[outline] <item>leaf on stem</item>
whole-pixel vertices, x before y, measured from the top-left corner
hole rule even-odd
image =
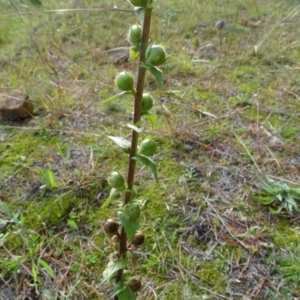
[[[139,50],[138,52],[134,47],[131,47],[130,50],[130,60],[134,60],[139,54]]]
[[[112,298],[118,295],[123,291],[126,289],[126,285],[125,287],[122,281],[119,281],[116,285],[113,293],[111,297]]]
[[[119,300],[135,300],[137,299],[137,295],[136,294],[132,292],[126,287],[124,290],[120,291],[117,295]]]
[[[135,219],[131,219],[126,217],[126,215],[122,212],[120,211],[118,214],[120,220],[122,225],[124,228],[129,240],[131,241],[133,238],[135,233],[138,229],[140,224],[140,220],[139,218]]]
[[[143,114],[143,116],[146,116],[151,125],[152,128],[154,128],[156,123],[156,116],[152,114],[148,113],[144,113],[146,114]]]
[[[141,133],[143,130],[143,128],[140,128],[136,126],[131,124],[127,124],[127,128],[128,127],[133,130],[137,132],[137,133]]]
[[[153,75],[157,82],[160,88],[162,88],[162,78],[163,72],[157,67],[143,63],[142,62],[142,66],[149,71]]]
[[[145,165],[149,167],[150,167],[151,170],[154,176],[157,183],[159,184],[158,176],[157,171],[156,163],[150,158],[146,156],[139,154],[141,155],[137,155],[133,158]]]
[[[113,96],[101,102],[102,104],[106,104],[107,103],[115,100],[119,98],[124,95],[129,94],[133,95],[132,94],[132,92],[128,91],[124,91],[120,92],[120,93]]]
[[[107,137],[109,138],[113,141],[124,150],[128,150],[129,147],[130,149],[131,144],[132,143],[127,140],[121,137],[109,136]]]
[[[144,16],[144,8],[140,7],[135,7],[134,10],[137,15],[139,18],[141,22],[143,22]]]
[[[107,207],[111,202],[112,201],[118,196],[120,191],[114,188],[112,188],[110,192],[109,198],[104,202],[100,208],[101,209],[103,209]]]
[[[112,275],[113,277],[117,271],[124,268],[128,265],[128,260],[125,258],[121,258],[120,260],[116,261],[111,261],[107,264],[106,268],[103,273],[104,280],[102,283],[111,279]]]

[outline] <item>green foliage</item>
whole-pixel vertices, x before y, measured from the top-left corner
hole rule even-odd
[[[127,287],[121,285],[123,284],[119,283],[116,286],[115,290],[113,295],[117,295],[118,296],[118,300],[136,300],[137,296],[136,293],[130,291]]]
[[[154,77],[158,84],[161,89],[163,85],[162,79],[163,73],[158,67],[157,67],[147,63],[143,63],[142,66],[150,72]]]
[[[0,123],[0,194],[13,214],[22,211],[18,220],[24,224],[20,227],[1,214],[3,246],[14,255],[15,260],[1,247],[1,275],[16,291],[23,274],[27,274],[21,290],[11,299],[34,290],[32,278],[22,265],[31,269],[32,265],[17,230],[25,235],[34,234],[47,237],[33,261],[44,275],[37,278],[40,292],[45,298],[65,300],[86,297],[92,300],[100,299],[93,288],[101,276],[109,251],[119,250],[116,241],[105,236],[99,222],[115,216],[122,208],[122,200],[126,191],[111,191],[113,198],[106,202],[110,192],[105,177],[116,169],[126,174],[125,168],[128,158],[105,136],[123,136],[130,144],[122,150],[128,155],[131,141],[128,128],[136,130],[143,139],[151,133],[160,144],[158,156],[150,157],[158,164],[161,187],[150,179],[149,169],[137,161],[136,185],[140,195],[148,204],[141,214],[140,227],[146,235],[146,243],[137,250],[130,245],[128,271],[146,277],[147,283],[139,297],[165,299],[233,298],[238,296],[227,293],[249,254],[241,248],[241,254],[231,256],[230,247],[218,238],[219,229],[211,241],[200,241],[194,232],[185,240],[185,229],[197,225],[209,200],[229,227],[230,232],[247,245],[259,245],[255,260],[269,270],[269,283],[276,287],[283,277],[278,259],[277,265],[264,263],[261,258],[275,255],[285,257],[289,251],[299,255],[290,245],[297,242],[298,235],[296,215],[290,214],[287,219],[268,215],[249,196],[252,185],[254,164],[249,158],[249,153],[262,172],[298,182],[299,172],[298,147],[299,133],[298,102],[299,65],[297,7],[296,1],[243,1],[241,9],[232,1],[220,6],[216,1],[209,4],[194,0],[192,9],[183,1],[155,1],[155,15],[152,26],[151,41],[163,41],[166,49],[175,53],[160,70],[164,72],[163,91],[149,71],[145,86],[156,100],[150,112],[145,112],[140,123],[127,125],[133,110],[131,92],[120,93],[102,106],[103,100],[109,98],[117,89],[114,85],[114,76],[125,69],[136,75],[139,52],[131,48],[132,60],[119,63],[119,53],[125,54],[127,25],[138,23],[135,14],[126,1],[117,1],[115,10],[110,1],[42,1],[44,10],[80,8],[72,11],[39,13],[29,0],[14,1],[20,11],[22,19],[7,0],[0,0],[1,13],[0,28],[0,74],[3,94],[8,89],[26,90],[34,102],[36,114],[33,119],[15,123]],[[226,290],[220,296],[216,295],[218,284],[200,283],[198,278],[203,257],[207,258],[212,269],[225,278]],[[255,282],[246,269],[247,283],[242,280],[235,287],[235,293],[259,291],[258,299],[272,299],[263,293],[270,288],[257,289],[261,281]],[[286,281],[276,294],[277,300],[300,298],[294,281]],[[60,188],[39,189],[45,183],[37,171],[37,166],[44,170],[51,169]],[[267,131],[285,139],[286,145],[280,149],[269,147]],[[259,226],[263,232],[249,236],[244,234],[239,217],[241,213],[247,220],[246,227]],[[38,263],[37,258],[42,259],[56,271],[56,283]],[[213,56],[207,58],[199,49],[210,42],[215,50]],[[248,156],[232,137],[232,130],[236,132],[249,150]],[[108,298],[111,287],[104,283],[100,288],[101,297]],[[214,25],[218,19],[225,19],[224,31],[216,32]],[[182,167],[182,162],[196,170],[184,176],[186,169]],[[131,264],[132,252],[136,253],[136,265]],[[228,272],[228,260],[237,272]],[[221,221],[213,223],[216,229],[222,226]],[[32,238],[29,244],[40,243],[36,238]],[[171,113],[165,118],[163,106]],[[248,289],[252,282],[256,285],[254,290]],[[226,266],[219,270],[219,260]],[[145,12],[139,9],[141,20]],[[253,54],[256,44],[259,53]],[[230,211],[236,215],[232,221]],[[215,278],[207,273],[203,277]],[[274,266],[279,273],[271,272]],[[66,190],[72,192],[63,197]],[[251,24],[241,25],[244,20]]]
[[[128,261],[126,258],[122,258],[122,259],[113,260],[108,263],[105,270],[104,269],[103,275],[104,281],[110,281],[114,279],[117,271],[122,269],[126,267],[128,265]]]
[[[272,180],[270,177],[266,177],[264,178],[260,178],[260,185],[261,191],[258,192],[254,199],[258,201],[264,205],[271,206],[269,207],[270,211],[274,214],[279,214],[283,210],[290,212],[299,212],[300,192],[300,188],[295,188],[288,186],[285,182]]]
[[[127,153],[128,153],[129,149],[131,145],[131,143],[127,140],[121,137],[108,136],[108,138],[109,138],[113,141]]]
[[[299,249],[300,251],[298,240],[293,244],[288,246],[289,250],[284,256],[277,256],[276,258],[278,265],[278,269],[277,269],[281,276],[281,281],[278,288],[281,292],[284,295],[285,299],[292,299],[286,289],[297,291],[295,292],[300,293],[300,268]]]
[[[140,219],[138,218],[133,219],[129,218],[124,214],[126,213],[119,212],[118,216],[119,216],[121,223],[124,228],[129,240],[131,241],[135,233],[138,229],[140,224]]]
[[[140,162],[146,166],[148,166],[151,170],[155,178],[157,183],[159,183],[157,171],[156,163],[150,158],[146,156],[140,154],[135,156],[135,159]]]
[[[43,181],[46,186],[46,187],[51,189],[57,187],[58,187],[58,185],[55,180],[53,171],[50,169],[44,170],[40,168],[38,168],[39,173]]]

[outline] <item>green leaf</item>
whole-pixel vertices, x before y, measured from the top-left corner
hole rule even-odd
[[[40,168],[38,168],[38,170],[40,174],[43,179],[44,183],[46,184],[48,188],[54,188],[58,186],[58,185],[55,180],[53,171],[50,169],[44,170]]]
[[[159,184],[158,176],[157,171],[156,163],[150,158],[146,156],[142,155],[137,155],[133,158],[145,165],[149,167],[150,167],[151,170],[155,178],[157,183]]]
[[[124,95],[128,94],[132,95],[133,93],[129,91],[122,91],[122,92],[111,97],[101,102],[103,104],[107,104],[105,103],[111,102],[119,98]]]
[[[48,174],[50,182],[50,186],[52,187],[56,187],[57,185],[55,181],[53,171],[51,170],[46,171],[48,172]]]
[[[272,214],[276,215],[280,213],[280,211],[272,209],[273,208],[269,208],[269,210]]]
[[[143,22],[144,16],[144,8],[140,7],[135,7],[134,10],[137,15],[139,18],[141,22]]]
[[[121,258],[120,260],[116,261],[111,261],[107,264],[106,268],[103,273],[104,280],[102,283],[109,280],[112,276],[114,276],[117,271],[124,268],[128,265],[128,260],[125,258]]]
[[[2,247],[6,241],[9,235],[8,231],[7,233],[0,233],[0,247]]]
[[[1,201],[0,202],[0,211],[3,211],[8,217],[12,217],[12,214],[9,208],[5,202]]]
[[[140,219],[138,218],[133,220],[126,217],[124,213],[120,211],[119,213],[118,211],[118,215],[122,225],[124,228],[129,240],[131,241],[135,233],[138,229],[140,224]]]
[[[136,294],[132,292],[126,287],[124,290],[119,293],[118,293],[117,297],[118,295],[118,300],[135,300],[137,299],[137,295]]]
[[[151,126],[153,129],[156,123],[156,116],[149,113],[145,113],[147,114],[143,114],[143,116],[146,116],[151,125]]]
[[[141,133],[143,130],[143,128],[140,128],[136,126],[131,124],[127,124],[127,128],[128,127],[133,130],[137,132],[137,133]]]
[[[117,295],[119,294],[126,289],[126,285],[125,287],[122,281],[119,281],[115,286],[113,294],[111,295],[111,299],[112,298]]]
[[[32,273],[33,280],[35,284],[38,282],[38,272],[35,264],[33,264],[31,269]]]
[[[153,66],[143,63],[142,66],[149,71],[153,75],[157,82],[160,88],[162,88],[162,78],[163,72],[157,67]]]
[[[53,296],[50,292],[51,291],[45,290],[47,289],[42,289],[42,294],[49,300],[56,300],[57,298]]]
[[[112,188],[110,192],[110,195],[108,199],[104,202],[100,208],[101,209],[103,209],[107,207],[119,194],[119,190],[118,190],[114,188]]]
[[[76,220],[70,219],[67,221],[67,225],[72,229],[78,230],[78,227],[75,221]]]
[[[297,204],[293,198],[289,195],[286,197],[286,201],[296,208],[297,208]]]
[[[109,136],[107,137],[109,138],[113,141],[119,146],[123,149],[127,149],[130,148],[131,144],[132,143],[127,140],[121,137]]]
[[[54,274],[52,269],[44,260],[40,259],[38,259],[38,264],[41,265],[43,270],[46,271],[49,276],[53,279],[55,279],[55,274]]]
[[[280,290],[283,295],[285,299],[286,300],[291,300],[291,299],[287,291],[288,290],[286,290],[283,288]]]
[[[134,60],[139,54],[139,51],[133,47],[131,47],[130,50],[130,60]]]

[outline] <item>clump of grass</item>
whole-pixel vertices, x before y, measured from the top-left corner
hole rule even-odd
[[[258,201],[264,205],[269,206],[270,212],[274,214],[279,214],[284,210],[292,213],[293,212],[299,213],[300,195],[300,188],[290,187],[286,182],[280,181],[276,181],[268,177],[260,178],[260,190],[254,198],[254,199]]]

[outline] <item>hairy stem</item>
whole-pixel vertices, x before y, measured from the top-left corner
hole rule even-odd
[[[145,9],[144,13],[143,26],[143,30],[140,51],[139,66],[134,108],[133,122],[136,126],[139,124],[141,117],[141,106],[143,94],[146,71],[146,69],[142,67],[142,63],[145,62],[150,32],[151,19],[152,9]],[[136,160],[133,158],[136,156],[138,141],[138,132],[132,130],[131,141],[131,146],[130,150],[128,167],[127,180],[127,186],[129,191],[125,193],[124,205],[130,202],[131,196],[131,192],[133,187],[135,171],[136,164]],[[123,227],[122,227],[121,231],[119,247],[119,251],[120,257],[125,257],[127,250],[127,236]],[[122,279],[123,271],[122,269],[117,272],[116,282],[118,282]],[[118,300],[118,296],[114,296],[114,300]]]

